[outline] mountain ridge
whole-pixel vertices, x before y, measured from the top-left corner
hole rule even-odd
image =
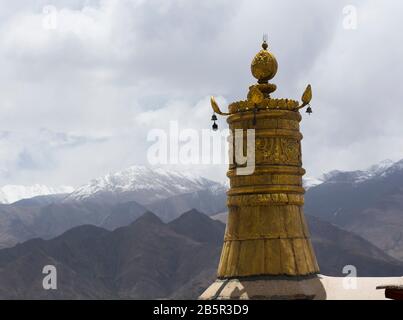
[[[76,227],[51,240],[33,239],[12,248],[0,250],[0,299],[115,299],[119,298],[142,299],[169,298],[190,282],[197,281],[196,289],[193,284],[190,289],[196,292],[185,291],[194,299],[213,278],[218,260],[221,242],[195,240],[174,229],[175,221],[169,225],[164,223],[155,215],[148,212],[131,224],[112,231],[89,225]],[[55,265],[58,271],[58,290],[45,291],[41,288],[42,278],[41,269],[48,264]],[[199,217],[207,224],[216,225],[216,222],[204,215]],[[210,232],[223,234],[225,228],[221,223],[221,229],[212,228]],[[30,281],[18,281],[21,277]]]
[[[89,183],[78,188],[66,198],[64,202],[73,201],[94,200],[113,203],[121,202],[134,201],[138,202],[143,205],[147,205],[155,201],[165,199],[169,197],[210,188],[218,188],[222,184],[197,175],[192,174],[169,169],[156,168],[152,168],[144,166],[132,166],[121,171],[113,173],[91,180]]]
[[[5,185],[0,188],[0,204],[11,204],[24,199],[28,199],[39,196],[55,195],[60,194],[67,194],[73,192],[74,188],[70,186],[49,187],[49,186],[38,184],[29,186],[21,185]]]
[[[336,172],[325,182],[309,189],[305,196],[305,212],[332,223],[343,229],[357,234],[396,258],[403,260],[403,159],[379,168],[374,167],[372,172],[353,171],[347,172]]]
[[[154,211],[165,221],[170,221],[177,217],[177,212],[182,212],[195,208],[213,214],[216,206],[225,206],[225,190],[222,184],[199,176],[167,169],[133,166],[124,170],[95,179],[90,183],[79,188],[75,192],[65,195],[54,195],[42,196],[21,200],[12,204],[0,204],[0,247],[7,247],[34,237],[40,237],[47,239],[54,237],[73,227],[84,224],[91,224],[106,228],[110,230],[123,226],[136,219],[146,211]]]
[[[225,225],[195,210],[190,210],[168,224],[149,211],[129,225],[111,231],[95,226],[87,225],[75,227],[50,240],[33,239],[10,248],[0,250],[0,298],[5,299],[188,299],[195,299],[215,280],[217,267],[222,247]],[[342,269],[347,264],[356,265],[359,276],[378,275],[401,275],[403,271],[403,264],[388,256],[362,239],[316,218],[309,217],[308,221],[313,232],[313,243],[321,269],[323,274],[343,276]],[[44,275],[41,272],[43,266],[51,264],[57,268],[58,280],[58,290],[45,291],[41,286]],[[352,236],[355,247],[351,249],[345,240]]]

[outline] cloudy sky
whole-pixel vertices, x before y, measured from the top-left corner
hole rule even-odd
[[[210,129],[209,95],[218,96],[224,110],[228,102],[245,98],[248,86],[255,82],[250,73],[250,61],[259,49],[263,32],[269,34],[269,46],[279,61],[279,72],[273,81],[278,87],[275,97],[299,98],[308,82],[312,84],[314,92],[312,117],[304,116],[302,128],[304,136],[303,146],[304,166],[312,177],[330,170],[363,168],[387,158],[398,160],[403,158],[403,43],[401,39],[403,2],[396,0],[370,1],[273,1],[230,0],[226,1],[156,0],[112,0],[16,1],[0,0],[0,185],[17,184],[80,185],[92,178],[136,164],[147,164],[148,132],[154,128],[167,129],[170,120],[178,121],[180,128]],[[210,177],[224,180],[225,166],[204,166],[194,169]],[[356,9],[357,21],[352,23],[350,5]]]

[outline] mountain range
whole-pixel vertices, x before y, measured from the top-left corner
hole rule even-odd
[[[153,169],[142,166],[132,166],[122,171],[110,174],[92,181],[86,185],[80,187],[66,197],[63,202],[86,201],[93,201],[112,204],[133,201],[145,205],[177,195],[194,192],[201,190],[210,189],[221,187],[221,184],[199,176],[177,171],[158,168]]]
[[[153,213],[147,212],[130,225],[110,231],[98,227],[86,225],[74,228],[51,240],[33,239],[14,247],[0,250],[0,299],[171,299],[195,299],[214,281],[218,262],[221,251],[225,225],[193,209],[169,223],[164,223]],[[359,276],[386,276],[401,275],[403,271],[403,263],[391,258],[365,240],[313,217],[308,217],[313,236],[313,242],[322,273],[329,275],[343,276],[342,269],[347,264],[356,265]],[[46,291],[42,287],[43,275],[41,271],[45,265],[53,265],[57,268],[58,289]]]
[[[195,298],[214,278],[223,238],[224,226],[221,222],[211,220],[208,216],[225,221],[226,213],[226,186],[204,178],[174,171],[139,167],[132,167],[123,171],[97,179],[69,194],[44,195],[18,201],[11,204],[0,204],[0,247],[5,248],[0,251],[0,297],[49,298],[170,298],[174,297]],[[366,170],[350,171],[333,171],[309,182],[305,200],[305,210],[322,273],[341,276],[342,267],[347,264],[356,265],[360,276],[383,276],[402,275],[403,243],[403,160],[397,162],[385,161]],[[42,292],[40,286],[41,273],[32,275],[42,264],[56,264],[64,276],[61,280],[63,290],[56,292]],[[180,275],[175,270],[183,270]]]
[[[133,299],[186,298],[195,298],[214,278],[220,252],[224,228],[223,224],[195,211],[191,211],[168,224],[163,223],[158,217],[151,213],[146,213],[129,226],[119,228],[113,231],[108,231],[102,228],[87,225],[74,228],[51,240],[33,239],[12,248],[0,250],[0,299],[106,299],[129,298]],[[58,289],[47,291],[42,288],[42,270],[45,265],[54,265],[57,269]]]
[[[125,225],[148,210],[152,211],[164,221],[168,222],[178,217],[180,213],[193,209],[212,215],[226,211],[226,194],[227,186],[198,176],[176,171],[133,166],[127,169],[95,179],[71,193],[42,196],[22,200],[6,205],[0,205],[0,247],[8,247],[33,237],[52,238],[75,226],[90,224],[111,229]],[[332,223],[348,231],[355,232],[400,260],[403,256],[402,214],[401,191],[403,187],[403,161],[395,162],[386,160],[365,170],[349,171],[333,171],[315,179],[306,179],[305,184],[307,189],[305,211],[310,214]]]
[[[183,212],[194,209],[210,214],[214,214],[226,209],[226,189],[222,184],[197,176],[175,171],[134,166],[122,171],[96,179],[67,195],[63,194],[36,197],[22,200],[9,204],[0,204],[0,248],[8,247],[35,237],[46,239],[53,238],[74,227],[86,224],[98,226],[111,230],[129,224],[148,210],[155,212],[164,221],[169,221],[175,219]]]
[[[9,204],[23,199],[27,199],[32,198],[38,196],[58,194],[68,194],[74,191],[74,188],[69,186],[51,187],[44,185],[36,184],[31,186],[15,185],[6,185],[0,188],[0,204]]]
[[[349,175],[351,180],[357,183],[362,182],[383,174],[391,167],[393,167],[396,163],[389,159],[387,159],[371,166],[365,170],[347,171],[334,170],[327,173],[325,173],[318,177],[313,177],[303,176],[303,183],[306,190],[319,185],[325,182],[335,181],[339,177]]]
[[[332,223],[347,231],[353,232],[361,236],[380,248],[390,255],[403,260],[403,160],[396,162],[386,161],[365,171],[352,171],[348,172],[334,171],[326,175],[322,183],[309,189],[305,198],[305,212]]]

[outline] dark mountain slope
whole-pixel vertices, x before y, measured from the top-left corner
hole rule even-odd
[[[400,161],[381,171],[375,173],[367,172],[336,172],[323,183],[308,190],[306,197],[305,212],[337,225],[345,230],[354,232],[394,257],[403,260],[403,161]]]
[[[200,213],[192,212],[191,217],[195,218],[194,229],[199,222],[208,230],[211,238],[196,240],[180,232],[184,222],[165,224],[152,213],[145,214],[129,226],[116,229],[112,232],[93,226],[83,226],[77,227],[52,240],[35,239],[8,249],[0,250],[0,299],[68,299],[131,298],[135,299],[152,298],[166,298],[182,292],[182,297],[195,298],[203,289],[204,282],[213,280],[221,248],[221,241],[225,226]],[[41,272],[44,266],[49,264],[57,266],[58,278],[58,290],[48,291],[42,289],[42,280],[44,276]],[[183,288],[192,295],[187,297]]]
[[[146,206],[151,211],[158,215],[163,221],[168,222],[177,218],[182,213],[190,210],[195,209],[208,215],[212,215],[222,211],[226,210],[226,188],[222,186],[215,186],[212,188],[174,196],[162,200],[156,201]]]

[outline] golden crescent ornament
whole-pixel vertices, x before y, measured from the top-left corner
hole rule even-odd
[[[302,96],[302,101],[305,105],[309,104],[312,98],[312,89],[310,83],[305,90]]]
[[[214,97],[212,95],[210,100],[212,108],[214,111],[214,112],[220,115],[229,115],[229,113],[223,113],[220,109]]]

